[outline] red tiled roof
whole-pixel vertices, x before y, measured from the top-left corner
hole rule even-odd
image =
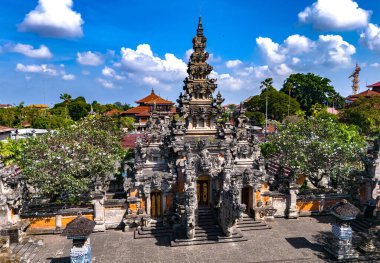
[[[125,148],[135,148],[137,138],[144,137],[145,135],[146,134],[138,133],[136,134],[128,134],[122,138],[122,147]]]
[[[380,92],[374,91],[369,89],[367,90],[362,92],[355,95],[348,96],[346,99],[348,100],[355,101],[357,98],[362,97],[369,97],[380,96]]]
[[[373,87],[371,88],[376,87],[380,87],[380,82],[379,82],[366,86],[369,87]]]
[[[0,132],[3,133],[4,132],[15,131],[16,129],[4,126],[0,126]]]
[[[122,112],[117,109],[113,109],[104,113],[105,115],[110,116],[118,115],[118,114]]]
[[[8,108],[13,106],[9,104],[0,104],[0,108]]]
[[[152,90],[151,94],[144,98],[137,101],[135,102],[140,104],[144,103],[145,104],[152,104],[150,105],[156,104],[173,105],[174,103],[170,101],[166,100],[155,94],[153,90]]]
[[[150,106],[139,106],[132,108],[127,110],[127,111],[122,112],[122,114],[132,114],[130,115],[148,114],[148,116],[150,116],[149,114],[150,110]]]

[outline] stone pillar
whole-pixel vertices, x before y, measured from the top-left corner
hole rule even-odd
[[[57,230],[60,230],[62,227],[62,215],[58,214],[57,214],[55,218],[56,225],[55,223],[55,225]]]
[[[101,193],[95,193],[93,196],[93,200],[92,202],[94,206],[94,220],[96,223],[95,227],[93,231],[96,232],[103,232],[106,230],[105,225],[105,218],[104,199],[104,195]]]
[[[352,230],[348,222],[338,220],[337,222],[333,224],[332,228],[332,232],[334,236],[333,240],[324,248],[333,255],[338,261],[350,259],[355,259],[359,257],[358,253],[354,249],[352,245]]]
[[[297,219],[299,216],[299,210],[296,205],[298,190],[298,185],[294,183],[291,183],[289,187],[289,194],[287,206],[287,212],[286,214],[287,218],[292,219]]]

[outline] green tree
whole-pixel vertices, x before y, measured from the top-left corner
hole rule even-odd
[[[363,168],[361,158],[365,153],[366,142],[363,136],[360,135],[356,126],[343,124],[330,119],[322,119],[312,117],[293,123],[289,122],[279,128],[279,132],[275,134],[271,141],[278,154],[278,159],[281,166],[291,168],[294,172],[296,176],[303,175],[316,187],[327,187],[323,184],[324,179],[329,180],[331,186],[335,188],[347,186],[354,178],[352,173]]]
[[[35,195],[51,198],[52,200],[63,199],[69,199],[77,197],[83,194],[88,194],[90,190],[94,188],[95,182],[100,183],[104,186],[112,175],[119,171],[120,163],[123,159],[124,153],[120,144],[120,131],[115,129],[114,121],[110,118],[105,116],[91,116],[78,122],[74,125],[60,129],[54,132],[26,140],[22,159],[23,173],[29,185],[31,185],[35,191]]]
[[[273,120],[282,121],[288,115],[297,115],[302,113],[300,106],[296,99],[289,97],[288,95],[278,91],[272,86],[272,79],[270,78],[262,81],[262,87],[266,87],[262,91],[260,95],[254,96],[246,103],[247,113],[247,117],[248,117],[257,124],[262,124],[262,114],[264,114],[264,119],[265,121],[266,103],[266,96],[268,100],[268,118]]]
[[[339,117],[339,121],[349,124],[353,124],[359,127],[364,134],[368,135],[380,132],[380,97],[376,97],[368,98],[361,97],[348,107],[340,112]]]
[[[130,131],[134,130],[135,119],[132,117],[121,117],[120,120],[121,127],[126,128]]]
[[[306,111],[309,116],[311,115],[311,107],[317,103],[324,105],[328,104],[332,106],[333,104],[339,108],[344,105],[344,98],[339,95],[331,84],[331,80],[311,73],[304,74],[300,73],[296,73],[289,76],[284,83],[283,87],[280,91],[286,94],[290,94],[290,96],[296,99],[300,103],[302,110]]]
[[[6,141],[0,141],[0,155],[5,165],[9,165],[19,163],[21,162],[23,149],[24,144],[24,140],[17,140],[9,139]]]

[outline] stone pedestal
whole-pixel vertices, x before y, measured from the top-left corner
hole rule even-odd
[[[56,224],[56,229],[58,230],[62,228],[62,215],[56,215],[55,219],[56,221],[55,220]]]
[[[101,193],[97,193],[93,195],[93,202],[92,200],[94,207],[94,220],[96,224],[94,230],[92,231],[97,232],[104,232],[106,229],[105,222],[105,218],[104,199],[104,195]]]
[[[299,210],[296,205],[298,189],[298,185],[294,184],[291,184],[289,190],[288,205],[287,203],[286,217],[289,219],[297,219],[299,216]]]
[[[333,240],[324,248],[335,257],[338,261],[356,259],[360,256],[355,250],[352,245],[352,230],[348,223],[339,222],[332,225],[332,232],[334,236]]]

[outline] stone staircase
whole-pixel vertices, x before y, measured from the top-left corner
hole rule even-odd
[[[169,226],[165,226],[160,222],[151,222],[150,226],[144,226],[139,229],[136,229],[134,233],[134,238],[136,239],[149,238],[155,238],[159,240],[161,240],[167,238],[169,239],[168,242],[173,238],[173,231],[171,227]]]
[[[237,229],[244,232],[247,231],[264,230],[271,229],[271,227],[266,224],[265,221],[255,221],[255,219],[244,213],[243,214],[242,218],[238,221],[237,225]]]
[[[38,253],[43,245],[42,241],[36,240],[31,239],[33,238],[23,239],[20,243],[14,243],[10,245],[10,248],[12,252],[12,254],[14,254],[19,258],[21,262],[25,263],[32,262],[35,257]]]
[[[198,223],[195,228],[195,235],[194,239],[188,239],[185,234],[185,231],[177,232],[175,233],[174,240],[171,241],[171,247],[183,246],[202,245],[206,244],[223,243],[237,242],[248,241],[239,230],[234,231],[230,237],[226,237],[223,233],[215,217],[213,212],[210,208],[206,207],[199,207],[198,210]]]

